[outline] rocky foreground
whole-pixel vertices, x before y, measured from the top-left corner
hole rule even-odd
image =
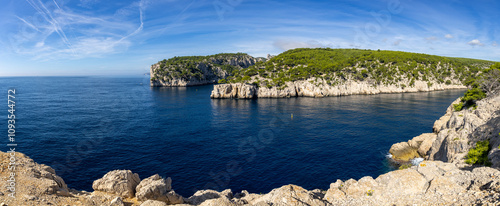
[[[178,205],[230,206],[237,205],[408,205],[412,204],[423,205],[480,205],[490,203],[494,205],[500,203],[500,170],[488,167],[483,167],[463,169],[458,167],[453,163],[445,163],[438,161],[425,161],[408,169],[395,171],[384,174],[374,179],[368,176],[357,180],[352,179],[344,181],[338,180],[330,184],[329,190],[307,190],[297,185],[286,185],[273,190],[267,194],[253,194],[246,191],[235,193],[229,189],[221,192],[210,190],[200,190],[190,197],[183,197],[175,193],[171,185],[172,180],[155,175],[141,180],[138,175],[128,170],[117,170],[109,172],[102,178],[93,182],[93,192],[79,191],[70,189],[51,167],[37,163],[21,153],[17,153],[18,168],[16,179],[16,193],[14,198],[10,197],[7,187],[9,178],[8,163],[9,154],[1,152],[0,156],[2,160],[0,177],[2,178],[0,199],[1,205],[95,205],[118,206],[128,205],[157,206],[173,204]]]

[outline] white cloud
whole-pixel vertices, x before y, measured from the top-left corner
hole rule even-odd
[[[492,46],[497,47],[498,45],[496,41],[495,40],[492,44]]]
[[[448,39],[450,39],[454,38],[454,36],[450,34],[446,34],[444,37]]]
[[[483,46],[484,44],[479,41],[481,40],[475,39],[467,43],[470,45],[473,46]]]

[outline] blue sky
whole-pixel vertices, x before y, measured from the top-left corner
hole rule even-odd
[[[0,76],[129,75],[147,73],[151,64],[172,56],[206,55],[224,52],[244,52],[254,56],[265,56],[269,54],[278,54],[291,48],[308,47],[354,48],[395,50],[500,61],[500,2],[495,0],[469,1],[383,0],[379,1],[343,0],[318,0],[314,1],[294,0],[285,1],[263,0],[124,0],[118,1],[78,0],[5,0],[0,10]]]

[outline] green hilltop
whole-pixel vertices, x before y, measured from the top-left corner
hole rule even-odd
[[[338,84],[349,78],[361,81],[370,79],[377,84],[392,84],[400,81],[405,78],[409,80],[410,87],[416,80],[427,81],[432,85],[433,80],[442,83],[451,84],[451,79],[456,79],[465,84],[472,81],[478,72],[494,63],[490,61],[462,58],[454,58],[408,52],[372,50],[316,48],[317,49],[301,48],[286,51],[265,62],[258,62],[253,66],[237,71],[227,78],[218,82],[226,82],[235,83],[239,82],[252,83],[257,85],[271,87],[276,86],[280,87],[286,82],[318,78],[325,79],[330,84]]]

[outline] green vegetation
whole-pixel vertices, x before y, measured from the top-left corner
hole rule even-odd
[[[440,83],[448,84],[452,84],[453,80],[457,80],[464,84],[468,82],[473,82],[479,72],[493,64],[493,62],[488,61],[460,58],[452,58],[423,54],[395,51],[385,51],[350,49],[341,49],[319,48],[314,49],[304,48],[286,51],[274,57],[266,62],[259,62],[255,65],[241,70],[238,75],[235,75],[228,78],[228,82],[248,82],[252,80],[260,80],[263,86],[272,87],[281,87],[287,82],[301,80],[306,80],[311,78],[322,79],[331,85],[336,85],[348,79],[352,79],[361,81],[366,80],[370,81],[376,84],[384,84],[386,85],[395,84],[402,81],[409,81],[408,86],[413,86],[417,80],[428,82],[428,86],[432,86],[432,82],[436,81]],[[249,76],[251,80],[242,77]],[[406,87],[406,85],[401,85],[401,87]]]
[[[496,63],[492,65],[491,64],[490,68],[483,70],[481,74],[475,79],[469,80],[469,84],[472,88],[467,91],[461,99],[461,102],[453,105],[455,111],[461,111],[463,108],[476,107],[476,102],[487,97],[487,93],[497,93],[500,88],[500,63]]]
[[[227,72],[228,75],[239,75],[239,72],[244,65],[231,65],[231,59],[239,60],[245,58],[251,57],[244,53],[220,53],[220,54],[205,56],[194,56],[174,57],[169,59],[165,59],[157,63],[159,68],[150,76],[152,81],[166,77],[167,80],[178,79],[186,80],[187,81],[194,78],[198,80],[202,80],[206,78],[213,78],[217,75],[214,68],[218,68],[223,71]],[[205,73],[203,70],[205,67]]]
[[[485,140],[483,141],[479,141],[476,143],[476,147],[472,149],[470,149],[466,157],[466,163],[471,164],[481,164],[487,166],[491,166],[491,162],[489,161],[487,156],[490,149],[489,140]]]
[[[366,194],[368,195],[366,196],[372,196],[374,191],[375,190],[368,190]]]
[[[407,164],[402,164],[399,168],[399,170],[402,170],[410,168],[413,166],[411,163],[405,163]]]

